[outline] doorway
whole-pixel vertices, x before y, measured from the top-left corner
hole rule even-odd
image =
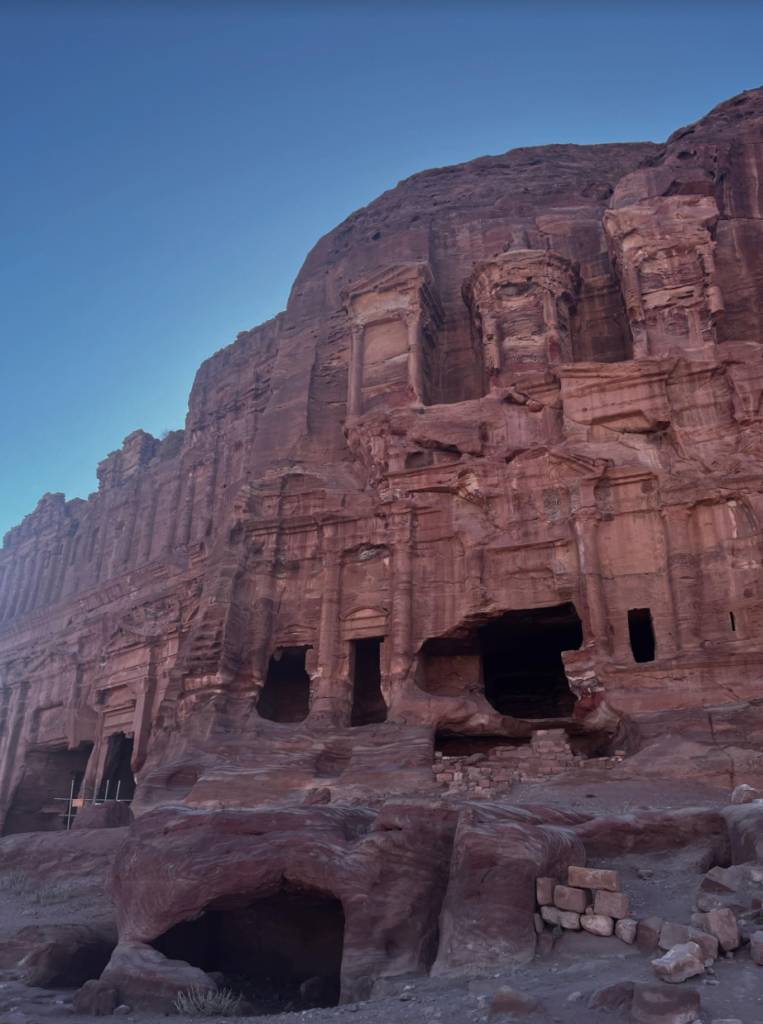
[[[381,647],[384,637],[352,640],[353,655],[352,659],[353,701],[351,713],[351,727],[385,722],[387,717],[387,706],[381,691]]]
[[[481,650],[485,696],[491,705],[502,714],[524,719],[538,719],[570,717],[576,698],[570,689],[561,655],[563,651],[580,649],[583,639],[582,624],[573,604],[569,602],[557,606],[508,612],[477,630]]]
[[[268,720],[283,723],[296,723],[304,721],[308,716],[310,708],[310,678],[306,670],[306,656],[311,647],[280,648],[270,659],[267,676],[257,703],[257,710],[260,716]]]

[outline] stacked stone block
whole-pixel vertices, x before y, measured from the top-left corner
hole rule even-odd
[[[568,870],[567,884],[562,884],[556,879],[545,877],[536,879],[536,897],[540,912],[536,915],[536,929],[540,934],[546,924],[570,930],[585,930],[595,935],[608,936],[614,933],[627,942],[632,942],[635,935],[636,922],[629,918],[629,897],[619,891],[619,874],[615,871],[570,866]]]
[[[483,754],[452,756],[436,753],[433,770],[439,784],[447,792],[465,794],[476,797],[491,797],[509,791],[514,782],[540,783],[569,769],[581,767],[588,762],[584,755],[573,753],[565,730],[560,728],[533,731],[530,746],[512,747],[496,747]],[[600,762],[614,760],[598,758],[593,762],[601,767]]]

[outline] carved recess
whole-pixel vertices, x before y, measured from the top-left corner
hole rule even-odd
[[[509,386],[517,374],[573,360],[570,323],[579,284],[576,265],[555,250],[512,250],[475,265],[462,290],[464,300],[470,310],[477,344],[482,350],[485,369],[492,387]]]
[[[350,324],[350,356],[348,394],[348,415],[353,416],[415,402],[425,406],[433,402],[435,359],[438,332],[442,326],[444,315],[431,270],[426,262],[390,264],[344,288],[340,296]]]
[[[724,302],[716,277],[713,234],[719,215],[714,198],[696,195],[655,197],[640,204],[607,211],[603,219],[603,226],[613,251],[613,260],[623,288],[633,339],[634,358],[692,352],[710,357],[716,340],[715,325],[724,312]]]

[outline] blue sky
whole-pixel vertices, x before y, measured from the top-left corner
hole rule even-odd
[[[0,173],[2,177],[0,304],[0,535],[20,520],[47,490],[83,497],[96,488],[95,465],[137,427],[156,434],[182,426],[194,373],[202,359],[285,307],[292,280],[314,242],[356,209],[416,171],[529,145],[663,139],[733,94],[763,84],[763,5],[755,3],[602,3],[428,2],[330,3],[184,2],[9,2],[0,6]]]

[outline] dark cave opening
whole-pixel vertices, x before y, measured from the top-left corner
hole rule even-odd
[[[628,623],[630,644],[634,659],[638,663],[654,662],[656,650],[654,631],[650,608],[640,608],[628,610]]]
[[[351,713],[351,727],[385,722],[387,717],[387,706],[381,691],[381,645],[383,637],[352,640],[353,654],[352,674],[353,680],[353,701]]]
[[[582,624],[573,604],[569,602],[557,606],[508,612],[477,630],[481,650],[485,697],[494,708],[502,714],[520,718],[533,719],[568,717],[572,714],[576,698],[569,687],[561,655],[563,651],[579,649],[583,641]]]
[[[133,798],[136,786],[131,764],[133,752],[134,741],[132,737],[128,737],[122,732],[109,735],[107,753],[104,763],[103,776],[99,789],[99,797],[113,799],[129,800]]]
[[[183,960],[205,971],[221,972],[224,977],[223,985],[243,994],[258,1014],[278,1013],[315,1007],[337,1006],[340,994],[340,976],[344,935],[344,915],[341,902],[331,895],[315,891],[284,888],[274,895],[251,901],[245,897],[227,898],[212,904],[198,917],[178,923],[150,944],[169,958]]]
[[[24,773],[11,801],[2,831],[2,836],[39,831],[56,831],[65,830],[68,799],[71,795],[78,796],[89,758],[93,748],[93,743],[83,743],[77,750],[32,750],[27,753],[24,764]]]
[[[267,676],[257,703],[257,711],[262,718],[281,723],[296,723],[304,721],[308,716],[310,708],[310,678],[306,670],[306,656],[309,646],[279,649],[270,659]]]

